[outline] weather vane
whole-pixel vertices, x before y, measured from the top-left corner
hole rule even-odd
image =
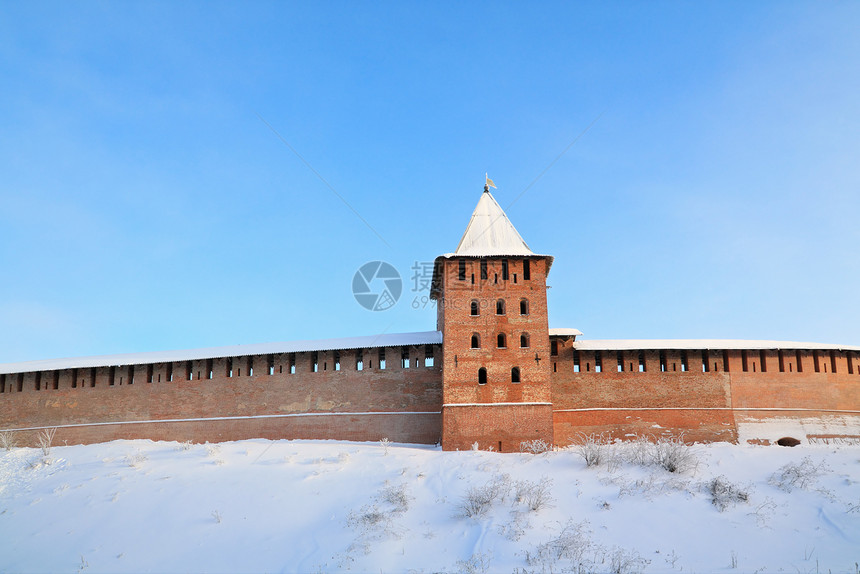
[[[493,181],[488,177],[488,173],[486,171],[485,174],[485,183],[484,190],[485,192],[489,192],[489,188],[491,187],[497,189],[497,188]]]

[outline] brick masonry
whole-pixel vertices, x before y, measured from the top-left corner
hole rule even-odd
[[[522,441],[540,439],[563,446],[581,434],[606,433],[615,438],[682,433],[692,441],[738,441],[740,426],[777,419],[825,421],[839,416],[840,425],[821,425],[821,437],[860,436],[860,353],[852,350],[765,349],[578,349],[571,337],[549,337],[546,302],[547,257],[528,257],[530,278],[525,280],[525,258],[486,258],[486,279],[480,258],[438,258],[436,283],[437,317],[444,344],[431,346],[432,366],[425,366],[426,346],[328,350],[290,354],[225,357],[181,362],[0,374],[0,429],[19,429],[20,440],[33,445],[39,428],[58,427],[56,443],[89,443],[126,437],[203,442],[252,438],[375,440],[442,444],[445,449],[491,448],[504,451],[518,450]],[[480,368],[486,369],[486,384],[479,380]],[[519,369],[520,382],[513,380],[513,368]],[[472,301],[478,304],[478,315],[471,314]]]

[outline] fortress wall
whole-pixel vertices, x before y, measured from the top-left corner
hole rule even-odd
[[[645,409],[628,409],[561,411],[555,410],[553,414],[554,438],[556,445],[563,446],[578,440],[581,435],[603,434],[610,439],[629,440],[637,436],[658,437],[662,435],[677,436],[683,435],[685,442],[712,442],[717,441],[736,442],[737,434],[732,409],[714,409],[710,410],[698,409]]]
[[[442,391],[441,347],[433,345],[434,367],[424,367],[424,347],[409,349],[410,368],[401,368],[401,347],[385,349],[386,369],[379,369],[377,349],[328,351],[236,357],[146,365],[103,367],[5,375],[0,382],[0,430],[115,422],[154,421],[316,413],[434,413],[432,417],[416,414],[414,424],[392,415],[306,418],[288,417],[251,421],[199,421],[192,423],[158,423],[112,427],[103,426],[61,430],[70,441],[97,442],[115,437],[190,439],[208,437],[206,429],[217,429],[217,437],[203,440],[229,440],[252,437],[254,432],[281,434],[277,438],[321,438],[374,437],[383,432],[398,432],[387,437],[393,441],[436,442],[441,434],[440,419]],[[364,359],[364,370],[356,370],[357,353]]]
[[[553,374],[554,439],[559,445],[577,435],[606,432],[617,438],[637,434],[684,433],[688,440],[737,440],[737,423],[744,423],[744,436],[754,441],[757,430],[772,432],[777,421],[820,420],[824,417],[836,418],[839,422],[829,434],[852,438],[860,433],[860,352],[832,350],[713,350],[610,350],[574,352],[572,342],[559,339],[557,343],[558,355],[552,358],[557,364]],[[807,422],[803,428],[814,428]]]
[[[772,408],[844,411],[860,411],[860,372],[856,367],[858,353],[834,350],[830,351],[783,352],[783,371],[779,370],[779,353],[773,350],[767,354],[765,364],[761,360],[761,356],[751,350],[747,352],[747,370],[739,369],[731,372],[732,388],[732,406],[737,409],[755,409]],[[730,351],[730,356],[742,355],[743,351]],[[798,373],[797,362],[799,353],[802,371]],[[742,365],[742,357],[733,361]]]
[[[476,441],[481,450],[493,449],[498,452],[519,452],[521,442],[533,440],[545,440],[552,435],[552,405],[544,404],[500,405],[487,404],[482,406],[456,405],[446,405],[442,413],[443,443],[445,450],[469,450]]]
[[[260,438],[273,440],[286,439],[296,439],[376,441],[386,438],[396,442],[430,444],[440,441],[441,413],[429,413],[339,414],[300,416],[278,416],[261,418],[222,419],[208,420],[104,424],[58,427],[53,441],[53,445],[98,443],[121,439],[137,439],[189,441],[197,443],[227,441]],[[16,438],[19,445],[38,445],[38,430],[18,431]]]

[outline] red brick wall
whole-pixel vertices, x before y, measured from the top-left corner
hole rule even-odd
[[[686,441],[697,442],[710,442],[717,441],[736,442],[737,434],[733,413],[730,409],[703,410],[687,409],[652,410],[648,409],[611,410],[553,411],[554,432],[557,445],[562,446],[575,442],[580,435],[604,434],[613,439],[629,440],[637,436],[658,437],[662,435],[683,436]]]
[[[444,342],[443,399],[446,411],[453,404],[526,403],[549,403],[551,397],[546,289],[547,262],[545,258],[530,258],[530,280],[523,279],[523,258],[486,258],[487,279],[481,279],[481,258],[465,258],[465,280],[458,279],[460,258],[441,259],[441,287],[437,305],[444,310],[438,314]],[[483,407],[456,407],[456,415],[443,415],[443,449],[453,449],[490,439],[482,429],[495,428],[498,433],[504,434],[503,442],[517,443],[534,438],[531,430],[518,439],[510,431],[495,427],[501,407],[489,410]],[[552,428],[549,419],[536,427],[546,433],[539,437],[552,443]],[[487,369],[487,384],[478,384],[480,368]],[[513,367],[520,369],[520,383],[512,382]],[[471,301],[478,301],[479,315],[471,315]],[[479,337],[480,348],[471,348],[472,335]],[[498,334],[505,335],[505,347],[498,346]],[[508,280],[504,279],[503,263],[508,261]],[[497,313],[497,304],[501,300],[504,305],[504,313]],[[525,299],[528,313],[522,314],[520,304]],[[534,412],[549,417],[549,410],[539,409]],[[521,336],[527,335],[527,347],[522,347]],[[455,427],[449,427],[448,421],[457,421]],[[473,420],[471,424],[463,423],[470,416]],[[462,434],[474,431],[480,434]]]
[[[341,371],[335,371],[334,351],[318,352],[318,372],[312,372],[311,353],[295,353],[296,374],[290,374],[290,354],[274,355],[274,375],[268,375],[268,356],[217,358],[212,361],[213,379],[207,379],[206,361],[192,361],[191,380],[187,380],[187,362],[151,365],[153,383],[148,382],[149,365],[114,367],[114,386],[110,385],[111,367],[60,371],[58,390],[44,384],[36,391],[37,373],[23,373],[22,393],[17,391],[17,386],[5,384],[0,397],[0,428],[46,427],[86,423],[336,412],[399,412],[440,413],[442,395],[441,348],[435,345],[436,366],[429,368],[423,366],[424,347],[410,349],[410,369],[400,369],[401,347],[386,349],[386,370],[379,370],[377,349],[364,349],[365,370],[355,371],[356,350],[340,350]],[[301,438],[290,434],[294,430],[305,438],[333,438],[330,419],[315,424],[290,418],[265,422],[195,423],[151,427],[161,429],[158,436],[182,440],[190,438],[187,425],[219,429],[219,439],[246,438],[247,429],[282,429],[286,434],[277,438]],[[413,441],[419,436],[432,443],[438,440],[442,430],[426,431],[426,422],[415,422],[418,430],[414,432],[405,425],[398,434],[387,437],[393,441]],[[78,436],[89,442],[119,431],[105,426],[65,432],[70,437]],[[402,427],[376,427],[361,431],[359,418],[355,430],[343,426],[343,434],[353,436],[375,436],[381,432]],[[150,427],[132,425],[120,431],[137,438],[149,438]],[[53,381],[53,372],[44,372],[39,379]],[[307,429],[320,429],[320,436],[309,436]],[[6,375],[5,380],[18,381],[18,375]],[[249,377],[250,360],[254,362],[254,375]],[[234,376],[227,376],[230,361]],[[240,433],[231,436],[231,428]],[[204,378],[197,378],[199,370]]]
[[[491,449],[503,452],[519,452],[521,442],[539,439],[551,442],[552,430],[552,405],[490,405],[477,407],[473,406],[445,406],[442,415],[442,425],[443,431],[442,442],[444,450],[468,450],[476,441],[482,451]]]
[[[765,420],[777,416],[792,418],[818,416],[824,413],[860,414],[860,372],[856,353],[837,351],[800,351],[800,373],[796,351],[758,350],[686,350],[688,371],[682,371],[682,350],[664,350],[667,371],[661,372],[659,350],[643,350],[645,372],[639,370],[640,350],[622,351],[622,372],[618,371],[618,351],[601,350],[602,372],[596,372],[596,351],[579,351],[580,371],[574,372],[574,343],[559,338],[552,381],[555,437],[559,445],[578,435],[605,432],[617,438],[638,434],[654,435],[683,432],[690,441],[737,440],[737,421]],[[816,353],[820,370],[815,373]],[[705,357],[708,371],[702,371]]]
[[[319,415],[220,420],[184,421],[132,424],[99,424],[71,427],[58,427],[53,445],[76,444],[87,444],[120,439],[138,439],[190,441],[195,443],[228,441],[257,438],[272,439],[321,439],[367,441],[376,441],[386,438],[396,442],[427,444],[432,444],[440,441],[441,413],[416,414],[412,413],[397,413],[393,414],[367,414]],[[20,431],[16,437],[19,445],[36,446],[39,430]]]

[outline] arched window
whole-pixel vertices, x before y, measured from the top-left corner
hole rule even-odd
[[[521,299],[520,302],[520,314],[523,315],[528,315],[529,313],[529,303],[527,299]]]
[[[470,345],[472,349],[479,349],[480,347],[480,337],[478,333],[473,333],[471,337],[471,345]]]
[[[482,367],[478,370],[478,383],[479,385],[483,385],[487,384],[487,372],[486,368]]]
[[[496,314],[499,315],[504,315],[505,313],[505,303],[504,299],[499,299],[496,303]]]
[[[519,367],[513,367],[511,370],[511,382],[514,383],[519,383],[521,382],[520,377],[520,371]]]
[[[530,338],[528,333],[522,333],[520,339],[520,344],[521,348],[526,348],[530,347]]]
[[[471,316],[478,316],[479,314],[479,303],[477,299],[473,299],[471,302],[470,307],[470,312]]]
[[[506,346],[506,341],[505,334],[503,333],[499,333],[497,337],[497,347],[500,348],[505,348]]]

